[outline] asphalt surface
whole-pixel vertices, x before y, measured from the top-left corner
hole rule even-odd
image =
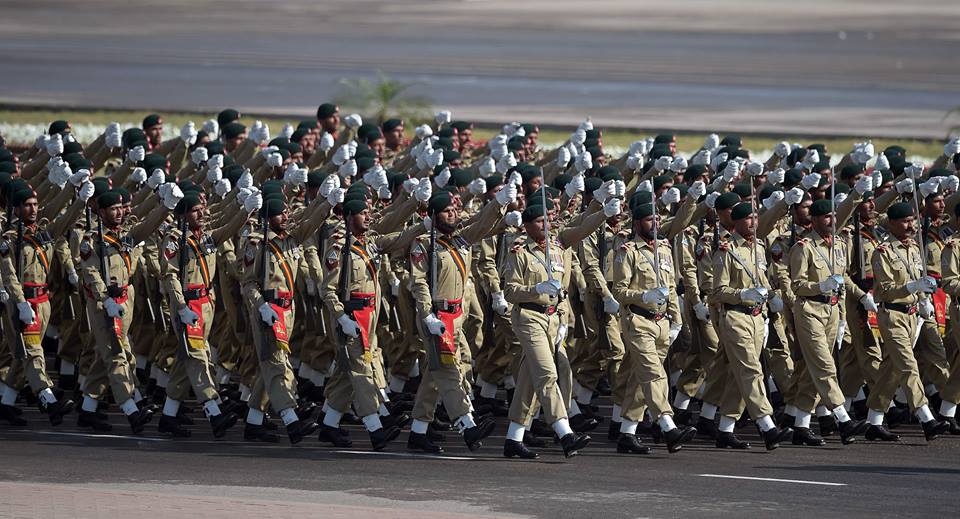
[[[1,103],[83,107],[178,109],[212,111],[229,105],[249,112],[307,116],[340,91],[340,78],[373,78],[376,70],[416,85],[409,91],[471,120],[501,122],[517,119],[571,125],[589,114],[599,125],[670,129],[890,136],[943,137],[953,121],[942,116],[960,102],[960,66],[955,50],[960,11],[952,0],[806,1],[787,5],[759,0],[664,2],[612,0],[585,3],[571,0],[382,2],[364,1],[173,0],[57,2],[49,0],[6,0],[0,22]]]
[[[271,516],[386,517],[434,516],[613,517],[714,517],[718,514],[788,517],[956,516],[955,490],[960,477],[960,437],[943,437],[927,445],[917,424],[896,429],[904,438],[897,444],[858,443],[843,447],[835,436],[822,448],[785,447],[766,453],[752,425],[738,432],[754,444],[750,451],[719,450],[700,438],[675,455],[656,444],[652,456],[622,456],[605,440],[606,422],[599,428],[593,442],[579,457],[564,459],[558,446],[541,449],[540,461],[507,460],[499,456],[506,427],[504,418],[481,450],[471,454],[452,432],[447,433],[446,453],[437,457],[410,453],[405,448],[406,432],[384,452],[372,453],[365,433],[359,427],[349,427],[355,447],[342,450],[321,446],[314,436],[296,446],[243,443],[239,426],[217,442],[199,420],[192,439],[174,440],[156,434],[156,420],[142,437],[129,437],[124,418],[112,413],[113,435],[98,437],[73,427],[75,414],[54,430],[35,409],[26,409],[30,426],[20,430],[0,425],[0,517],[11,511],[26,517],[55,515],[100,517],[124,515],[116,506],[156,501],[160,511],[176,506],[199,515],[246,515],[258,507]],[[270,514],[296,505],[298,512]]]

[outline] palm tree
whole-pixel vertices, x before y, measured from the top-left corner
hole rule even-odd
[[[405,82],[388,77],[382,71],[376,70],[376,81],[372,81],[366,78],[341,78],[338,82],[341,88],[340,93],[335,97],[338,104],[350,110],[357,110],[367,117],[375,117],[379,125],[392,114],[411,120],[419,120],[429,118],[430,114],[430,100],[422,96],[408,94],[407,91],[417,83],[411,82]]]

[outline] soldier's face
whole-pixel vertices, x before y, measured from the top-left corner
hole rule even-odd
[[[472,142],[472,129],[467,128],[462,131],[458,132],[457,137],[458,142],[461,146],[461,147],[471,142]]]
[[[108,227],[112,228],[117,227],[121,224],[124,212],[123,206],[120,204],[116,204],[109,207],[100,209],[98,213],[104,224]]]
[[[655,216],[651,215],[643,218],[634,220],[634,231],[644,239],[649,241],[654,239],[653,231],[655,222]]]
[[[190,212],[186,214],[187,220],[187,224],[190,229],[195,231],[201,229],[205,218],[205,207],[202,203],[193,207]]]
[[[246,132],[234,138],[230,139],[224,138],[224,148],[227,153],[233,152],[243,141],[246,137]]]
[[[277,215],[270,217],[270,225],[272,232],[279,233],[284,231],[286,227],[288,219],[288,213],[285,208],[283,212]]]
[[[334,133],[339,129],[340,121],[339,110],[336,110],[333,115],[319,120],[321,126],[324,131],[330,133]]]
[[[542,177],[536,177],[527,182],[526,187],[527,185],[527,192],[532,193],[539,189],[542,185]]]
[[[812,204],[812,200],[804,200],[794,206],[794,219],[796,224],[805,227],[811,225],[811,218],[809,214],[809,210]]]
[[[385,146],[391,149],[395,149],[400,146],[401,146],[404,138],[404,129],[403,125],[401,125],[384,134]]]
[[[544,218],[541,216],[531,221],[524,223],[524,229],[527,234],[534,242],[538,243],[545,240],[544,223]]]
[[[451,205],[436,214],[436,218],[437,230],[438,230],[446,234],[452,232],[456,227],[459,215],[456,205]]]
[[[827,236],[831,235],[834,218],[833,214],[826,214],[828,215],[816,216],[812,216],[811,220],[815,231],[822,236]]]
[[[732,227],[733,225],[731,216],[732,208],[723,209],[716,211],[718,220],[722,226],[728,229]]]
[[[944,197],[940,195],[928,197],[924,202],[927,216],[933,219],[938,219],[943,215],[945,207]]]
[[[734,227],[737,233],[741,236],[748,239],[754,237],[755,215],[749,215],[751,216],[734,221]]]
[[[362,212],[348,216],[348,222],[351,227],[351,231],[355,234],[360,234],[364,233],[369,229],[371,217],[369,209],[364,209]]]
[[[863,220],[872,220],[875,216],[875,200],[871,198],[862,202],[858,207],[858,213],[862,221]]]
[[[36,198],[28,198],[18,209],[18,217],[27,225],[32,225],[37,221],[38,207],[38,202]]]
[[[887,224],[889,230],[894,236],[901,240],[913,235],[916,231],[916,218],[910,215],[909,217],[895,220],[889,220]]]
[[[149,141],[152,147],[156,147],[160,145],[162,140],[162,136],[163,128],[162,123],[143,130]]]

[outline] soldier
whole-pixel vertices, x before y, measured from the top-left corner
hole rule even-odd
[[[956,435],[960,434],[960,429],[956,417],[957,405],[960,400],[960,358],[955,345],[960,343],[960,305],[954,304],[949,307],[949,324],[948,328],[949,338],[954,344],[954,352],[950,364],[951,369],[950,376],[945,386],[940,388],[941,402],[939,412],[944,421],[948,424],[950,433]],[[944,246],[941,262],[942,288],[953,301],[957,301],[960,296],[960,238],[955,232]],[[960,204],[954,208],[955,223],[960,214]]]
[[[898,201],[887,210],[889,239],[874,251],[871,260],[875,281],[875,297],[879,305],[878,319],[882,338],[882,350],[885,355],[881,364],[877,387],[872,388],[867,402],[869,427],[867,438],[889,441],[898,440],[899,436],[889,432],[883,425],[884,414],[890,405],[896,387],[902,387],[911,409],[920,421],[927,441],[932,441],[948,429],[948,424],[935,419],[928,406],[913,350],[919,335],[919,324],[916,313],[925,319],[932,317],[934,310],[929,294],[936,292],[937,280],[925,273],[925,264],[917,242],[916,215],[911,204]]]

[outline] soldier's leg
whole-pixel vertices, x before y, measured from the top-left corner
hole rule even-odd
[[[921,376],[921,380],[938,388],[942,388],[946,383],[949,377],[949,366],[943,341],[937,322],[933,319],[923,320],[919,341],[914,352]],[[935,391],[927,391],[927,394],[931,394]]]
[[[660,429],[666,433],[676,428],[672,418],[673,414],[668,395],[669,385],[663,363],[669,348],[669,320],[655,321],[633,314],[622,320],[623,327],[629,331],[625,335],[626,342],[625,346],[631,350],[631,361],[630,372],[634,383],[639,386],[643,397],[643,402],[637,402],[637,391],[628,391],[623,413],[621,428],[622,433],[635,435],[638,423],[643,420],[643,404],[649,405],[651,417],[658,422]]]
[[[586,332],[586,337],[578,341],[576,349],[570,360],[575,380],[578,386],[584,388],[582,392],[578,390],[578,396],[589,394],[596,390],[597,384],[603,374],[602,365],[601,343],[605,340],[601,334],[608,332],[596,311],[598,298],[591,294],[587,294],[586,300],[583,305],[584,311],[582,316]],[[580,403],[589,403],[589,401]]]
[[[760,424],[761,418],[768,418],[774,413],[767,397],[763,372],[759,357],[763,347],[765,329],[764,318],[735,312],[727,312],[721,330],[725,337],[721,342],[727,354],[732,376],[731,385],[736,385],[751,417]],[[764,420],[763,426],[768,429],[773,426],[772,420]],[[739,416],[733,417],[725,413],[728,418],[733,418],[734,423]]]
[[[883,341],[885,356],[881,364],[881,373],[880,380],[875,390],[872,390],[867,403],[870,410],[867,418],[873,426],[882,424],[883,415],[887,410],[898,387],[902,388],[906,396],[911,410],[915,412],[926,407],[927,403],[919,373],[918,364],[913,352],[913,339],[918,324],[915,316],[894,311],[880,310],[878,319]]]
[[[947,347],[950,357],[950,375],[947,382],[940,390],[941,402],[939,411],[942,416],[951,421],[951,434],[960,434],[960,428],[956,424],[956,415],[957,405],[960,401],[960,352],[957,347],[957,338],[960,333],[960,319],[953,315],[948,328]],[[952,314],[956,310],[951,310]]]
[[[863,373],[858,352],[862,348],[856,345],[867,339],[864,334],[863,323],[859,315],[848,306],[846,317],[846,329],[849,336],[849,341],[845,338],[839,353],[838,378],[841,390],[846,399],[852,399],[857,395],[866,380]]]

